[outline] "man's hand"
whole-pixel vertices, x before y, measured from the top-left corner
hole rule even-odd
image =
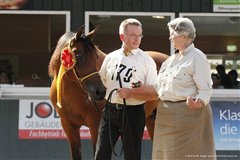
[[[122,98],[132,98],[143,101],[157,100],[158,99],[158,95],[156,91],[153,86],[149,85],[145,85],[141,84],[139,87],[135,88],[119,88],[117,91],[118,95]]]
[[[117,91],[118,95],[122,98],[126,98],[124,99],[129,98],[131,97],[131,89],[127,88],[119,88]]]

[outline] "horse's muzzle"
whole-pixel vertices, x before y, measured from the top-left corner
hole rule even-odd
[[[103,100],[105,96],[106,92],[106,88],[103,84],[100,78],[99,80],[98,77],[97,78],[92,80],[86,81],[86,82],[85,86],[89,96],[90,96],[93,101],[96,101]]]

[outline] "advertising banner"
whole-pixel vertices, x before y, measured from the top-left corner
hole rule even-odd
[[[59,115],[57,113],[51,103],[50,100],[19,100],[19,126],[18,135],[20,139],[66,139],[66,136],[62,128]],[[90,139],[91,137],[90,132],[88,127],[84,126],[80,128],[80,133],[81,139]],[[144,135],[144,139],[150,139],[147,131],[145,128]]]
[[[66,139],[66,136],[62,128],[59,115],[57,113],[51,103],[50,100],[19,100],[19,129],[18,134],[20,139]],[[84,126],[80,129],[80,134],[82,139],[90,139],[90,133],[88,128]]]
[[[211,104],[213,112],[214,128],[214,134],[216,150],[240,150],[240,102],[220,101],[212,101]]]
[[[51,104],[50,100],[19,100],[19,129],[18,134],[20,139],[66,139],[66,136],[62,128],[59,116]],[[214,135],[215,141],[216,150],[225,150],[240,151],[240,102],[238,101],[233,102],[229,101],[212,101],[211,104],[213,112]],[[91,137],[89,129],[84,125],[80,130],[80,135],[82,139],[90,139]],[[146,140],[150,139],[147,131],[145,128],[144,135],[144,139]]]
[[[213,0],[213,12],[240,12],[240,0]]]

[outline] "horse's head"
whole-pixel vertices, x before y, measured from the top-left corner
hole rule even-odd
[[[72,37],[68,43],[67,47],[66,47],[62,50],[61,59],[62,66],[67,70],[73,70],[74,73],[83,89],[83,90],[88,91],[87,92],[92,100],[101,100],[105,97],[106,89],[102,82],[99,74],[97,71],[96,65],[98,57],[96,48],[95,47],[92,41],[93,36],[96,29],[86,35],[84,33],[84,26],[80,27],[77,33]]]

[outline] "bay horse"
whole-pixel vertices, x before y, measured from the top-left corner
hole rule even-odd
[[[105,97],[106,89],[102,82],[100,76],[97,71],[96,65],[98,57],[96,47],[93,45],[92,40],[95,31],[93,31],[87,35],[83,34],[84,27],[81,27],[76,34],[71,32],[64,34],[59,40],[49,63],[49,74],[53,79],[50,90],[50,99],[53,105],[60,117],[62,126],[68,140],[70,146],[72,159],[77,160],[81,159],[80,142],[80,137],[79,130],[82,125],[88,126],[91,134],[94,149],[95,147],[98,131],[98,129],[101,113],[97,111],[93,102],[94,101],[102,100]]]
[[[104,96],[106,91],[100,79],[100,76],[97,74],[106,55],[106,54],[96,47],[91,41],[94,36],[96,29],[84,36],[83,27],[80,27],[77,33],[69,32],[65,33],[59,40],[56,47],[49,64],[49,74],[53,79],[50,90],[50,99],[54,107],[60,116],[63,129],[67,137],[70,146],[71,156],[72,160],[77,160],[81,159],[81,149],[79,129],[83,125],[88,127],[90,131],[93,148],[93,151],[95,151],[99,125],[102,112],[101,112],[105,104]],[[150,115],[157,105],[157,101],[148,101],[145,106],[146,117],[147,117],[146,125],[151,139],[153,138],[154,124],[154,120]],[[153,57],[159,69],[161,63],[169,57],[165,54],[148,50],[149,55]],[[64,59],[66,51],[70,51],[71,54],[70,59],[75,57],[75,60],[69,62],[66,58]]]

